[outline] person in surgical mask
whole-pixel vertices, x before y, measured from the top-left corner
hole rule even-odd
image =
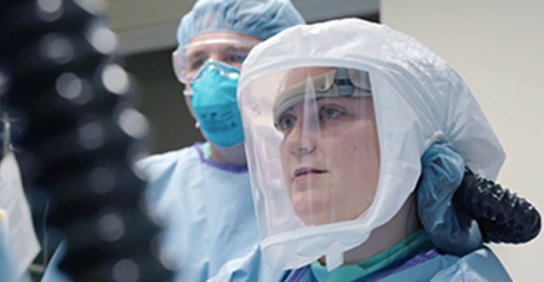
[[[461,255],[442,251],[425,225],[428,211],[437,210],[418,207],[418,191],[427,184],[434,169],[453,168],[462,174],[465,166],[488,179],[496,178],[504,159],[504,153],[496,137],[465,82],[447,63],[414,39],[384,26],[356,19],[344,19],[289,29],[255,47],[243,64],[238,97],[242,115],[254,198],[261,235],[260,250],[266,261],[274,268],[290,270],[283,281],[512,281],[504,267],[490,249],[480,244]],[[437,152],[440,157],[430,160]]]
[[[178,79],[185,87],[183,94],[188,108],[195,119],[196,126],[207,141],[186,148],[152,156],[137,163],[149,180],[148,204],[150,213],[163,223],[165,230],[162,242],[162,256],[169,266],[177,270],[175,281],[204,281],[215,274],[227,261],[243,256],[255,248],[258,241],[258,232],[246,163],[243,129],[236,98],[240,67],[250,50],[262,41],[289,27],[304,23],[302,17],[289,0],[198,0],[190,12],[182,17],[177,33],[178,46],[172,56],[175,73]],[[59,273],[50,273],[45,281],[58,281]]]
[[[190,12],[182,18],[177,35],[179,45],[172,57],[175,73],[179,81],[185,85],[184,94],[186,103],[206,141],[187,148],[150,157],[138,164],[149,177],[150,183],[149,201],[152,212],[166,224],[164,251],[165,257],[178,270],[176,281],[203,281],[214,275],[227,261],[243,256],[255,247],[258,241],[258,232],[245,157],[243,128],[236,98],[240,67],[250,50],[262,41],[289,27],[304,23],[303,18],[289,0],[198,0]]]

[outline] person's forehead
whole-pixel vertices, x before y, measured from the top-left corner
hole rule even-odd
[[[261,41],[259,38],[251,35],[241,33],[229,32],[205,32],[194,36],[189,43],[189,44],[193,44],[199,42],[220,39],[229,39],[245,41]]]
[[[331,71],[336,68],[330,67],[305,67],[303,68],[297,68],[289,70],[285,74],[285,80],[284,87],[287,88],[300,83],[310,78],[311,79],[320,75]]]
[[[332,104],[342,106],[348,109],[353,109],[351,110],[359,109],[363,110],[362,106],[364,105],[366,107],[367,105],[372,106],[373,102],[372,97],[322,97],[324,98],[319,98],[314,101],[317,106],[328,104]],[[296,109],[304,111],[304,108],[308,106],[304,101],[300,101],[288,109],[287,111]]]
[[[249,35],[240,33],[226,32],[206,32],[194,36],[186,47],[186,54],[189,55],[193,54],[197,52],[205,51],[209,51],[227,48],[232,47],[251,47],[261,41],[263,41],[254,36]]]

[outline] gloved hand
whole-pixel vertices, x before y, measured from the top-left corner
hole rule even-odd
[[[454,151],[452,145],[448,142],[442,142],[431,145],[422,156],[422,174],[417,189],[418,213],[422,224],[428,236],[437,248],[453,254],[462,255],[481,247],[483,243],[481,231],[475,219],[463,210],[459,210],[453,202],[454,195],[463,180],[465,163],[461,156]]]

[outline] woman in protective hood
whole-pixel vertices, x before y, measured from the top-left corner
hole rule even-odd
[[[422,170],[421,160],[432,147],[443,156],[428,161],[430,168],[460,168],[459,181],[451,185],[458,187],[465,166],[483,177],[495,179],[504,160],[502,148],[473,96],[462,78],[443,60],[412,38],[383,26],[356,19],[347,19],[291,28],[254,48],[242,67],[238,96],[242,116],[253,192],[262,239],[261,250],[267,262],[277,268],[292,269],[286,281],[365,281],[370,280],[393,281],[405,280],[416,281],[510,281],[508,274],[492,251],[479,242],[459,253],[443,252],[425,224],[429,221],[428,209],[418,201],[418,190],[434,178]],[[469,222],[465,229],[472,233],[478,225]]]

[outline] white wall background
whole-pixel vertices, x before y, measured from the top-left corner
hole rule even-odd
[[[544,1],[540,0],[513,1],[509,0],[465,0],[447,1],[425,0],[381,0],[380,10],[382,23],[412,36],[425,44],[452,65],[467,81],[498,136],[507,154],[507,159],[499,177],[499,181],[533,202],[541,212],[544,212],[544,37]],[[511,275],[514,281],[544,281],[541,274],[544,263],[544,236],[541,235],[530,243],[516,246],[504,245],[496,245],[492,246]]]

